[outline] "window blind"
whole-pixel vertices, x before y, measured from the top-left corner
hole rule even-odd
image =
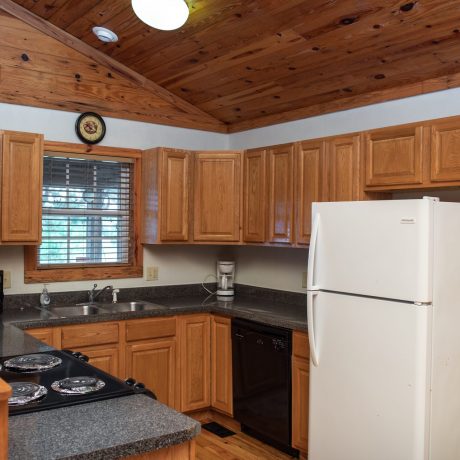
[[[93,264],[127,264],[131,262],[133,254],[133,195],[132,190],[133,164],[128,160],[122,161],[81,158],[69,158],[46,155],[44,160],[42,220],[42,243],[38,251],[38,267],[61,266],[85,266]]]

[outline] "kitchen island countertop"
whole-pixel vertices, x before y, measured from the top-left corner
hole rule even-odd
[[[180,444],[192,440],[200,431],[200,423],[144,395],[133,395],[118,398],[9,417],[9,460],[47,460],[51,459],[82,460],[109,460],[143,453]],[[0,324],[0,356],[7,356],[49,351],[53,349],[13,325]],[[36,313],[31,311],[17,312],[22,319],[27,317],[27,321],[40,320],[40,310]]]

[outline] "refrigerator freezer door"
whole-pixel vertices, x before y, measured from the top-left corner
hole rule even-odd
[[[417,306],[405,303],[330,293],[319,292],[315,299],[315,336],[319,366],[310,366],[309,437],[309,458],[316,460],[424,460],[427,452],[425,430],[427,417],[428,377],[427,363],[431,306]]]
[[[433,207],[438,203],[430,199],[409,200],[324,203],[314,203],[313,208],[313,220],[316,234],[311,236],[315,241],[310,250],[308,288],[355,294],[406,301],[428,303],[432,301],[432,249]]]

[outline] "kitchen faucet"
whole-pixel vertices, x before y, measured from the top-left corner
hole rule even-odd
[[[105,291],[111,289],[109,290],[113,291],[113,287],[112,285],[108,285],[96,292],[95,293],[97,285],[96,283],[95,283],[91,291],[88,291],[89,298],[89,302],[90,304],[94,303],[99,296]]]

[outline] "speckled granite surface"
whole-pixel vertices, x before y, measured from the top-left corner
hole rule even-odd
[[[51,350],[52,348],[37,340],[16,327],[0,324],[0,356],[7,356],[33,353],[43,351],[43,352]]]
[[[236,296],[233,301],[218,301],[215,296],[209,297],[190,295],[192,296],[142,298],[142,300],[153,302],[162,306],[155,310],[136,312],[113,313],[101,312],[96,315],[80,316],[65,318],[57,318],[45,313],[41,315],[39,310],[32,308],[5,310],[2,316],[3,323],[11,323],[23,329],[38,327],[45,327],[72,324],[80,324],[96,322],[134,319],[139,318],[206,312],[217,313],[251,320],[274,326],[284,327],[295,330],[307,331],[306,295],[303,304],[281,302],[277,300],[273,300],[248,296]]]
[[[200,431],[199,423],[143,395],[135,395],[125,397],[47,411],[33,413],[9,418],[9,460],[39,460],[62,459],[109,460],[142,453],[185,442],[194,438]]]

